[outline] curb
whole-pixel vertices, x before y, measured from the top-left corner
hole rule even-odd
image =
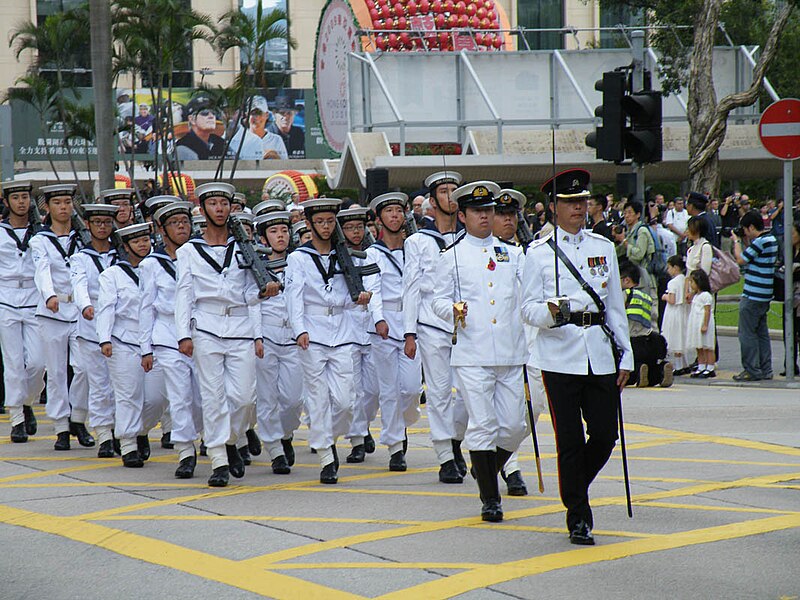
[[[718,326],[716,329],[717,335],[728,337],[738,337],[738,331],[737,327],[731,326]],[[771,340],[776,341],[783,341],[783,334],[781,330],[770,329],[769,332]]]

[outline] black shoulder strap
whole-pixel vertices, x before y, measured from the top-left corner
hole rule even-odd
[[[389,260],[392,265],[397,269],[398,272],[402,277],[403,273],[403,269],[397,261],[392,252],[382,241],[379,241],[374,244],[378,250],[385,254]]]
[[[176,271],[174,265],[172,261],[160,256],[155,256],[156,259],[164,270],[175,280],[176,278]]]
[[[31,235],[32,230],[29,226],[23,239],[24,240],[20,240],[11,226],[4,223],[3,224],[2,228],[6,230],[15,243],[20,252],[24,252],[27,248]]]
[[[227,246],[227,249],[224,260],[223,265],[219,265],[205,250],[200,244],[194,243],[194,246],[198,253],[218,274],[222,273],[224,269],[230,266],[235,248],[235,244],[230,242]]]
[[[132,280],[138,287],[139,285],[139,280],[138,275],[134,272],[132,267],[130,265],[123,263],[119,263],[118,265]]]
[[[321,258],[318,254],[308,253],[311,257],[318,271],[323,279],[325,284],[327,285],[337,272],[336,268],[337,262],[333,253],[329,257],[329,265],[327,271],[323,266]]]
[[[443,251],[447,245],[441,234],[436,235],[439,232],[433,232],[432,230],[422,229],[418,233],[423,233],[434,240],[439,248],[440,251]]]

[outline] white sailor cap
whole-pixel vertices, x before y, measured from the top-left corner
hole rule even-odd
[[[152,215],[161,208],[170,204],[182,201],[178,196],[170,195],[157,195],[149,198],[144,202],[145,207],[147,208],[148,214]]]
[[[93,204],[83,204],[82,207],[86,219],[97,216],[101,216],[114,217],[120,208],[116,205],[108,204],[95,203]]]
[[[286,210],[291,211],[289,212],[296,211],[303,211],[303,205],[299,203],[291,202],[286,206]]]
[[[308,200],[302,203],[303,210],[306,218],[310,219],[315,214],[323,212],[329,212],[338,213],[341,206],[341,200],[334,198],[323,198],[314,199]]]
[[[192,220],[193,225],[197,225],[202,227],[207,225],[207,221],[205,217],[201,214],[196,214],[198,215],[193,215]]]
[[[32,192],[32,183],[29,181],[5,181],[0,187],[0,196],[7,198],[11,193],[26,192]]]
[[[150,223],[137,223],[117,229],[116,233],[122,241],[126,243],[133,239],[144,236],[149,236],[150,232]]]
[[[231,218],[237,219],[244,224],[248,225],[252,228],[254,219],[253,214],[242,211],[235,213],[231,214]]]
[[[345,223],[353,221],[358,221],[366,223],[368,219],[368,208],[358,205],[354,205],[347,209],[339,211],[336,216],[340,223]]]
[[[39,192],[43,195],[45,202],[47,202],[54,197],[65,196],[73,197],[77,188],[75,184],[66,183],[68,184],[57,184],[40,187]]]
[[[199,186],[195,189],[195,194],[201,204],[209,197],[223,197],[231,201],[233,198],[235,191],[235,187],[229,183],[216,181],[206,183]]]
[[[287,211],[274,211],[269,213],[261,214],[254,219],[254,223],[260,235],[263,235],[267,228],[276,225],[286,225],[287,227],[291,227],[291,214]]]
[[[478,208],[495,206],[495,197],[500,193],[500,187],[496,183],[489,181],[479,181],[466,184],[454,190],[451,195],[451,200],[458,202],[459,210],[463,211],[467,208]]]
[[[498,194],[494,197],[497,204],[496,209],[497,212],[502,213],[516,212],[526,205],[527,199],[524,194],[516,190],[510,188],[500,189]]]
[[[169,204],[159,207],[155,212],[153,216],[153,220],[163,226],[168,219],[173,216],[179,214],[186,214],[191,220],[192,216],[192,209],[194,206],[192,202],[178,200]]]
[[[292,235],[297,235],[298,237],[303,235],[309,232],[309,229],[305,221],[300,221],[292,224]]]
[[[408,197],[405,193],[399,192],[390,192],[378,196],[372,199],[369,207],[376,215],[380,215],[380,211],[384,208],[391,205],[399,205],[405,210],[408,206]]]
[[[115,188],[113,189],[108,189],[100,191],[100,200],[104,203],[111,203],[122,200],[124,201],[131,202],[134,190],[130,188]]]
[[[244,193],[240,192],[234,192],[233,197],[231,201],[232,204],[238,204],[242,206],[242,207],[246,207],[247,202],[246,201],[246,197]]]
[[[253,207],[253,213],[257,216],[273,212],[285,210],[284,204],[281,200],[275,199],[271,199],[260,202]]]
[[[424,184],[431,192],[438,186],[444,184],[455,184],[456,186],[460,185],[462,181],[462,177],[460,173],[453,171],[447,170],[435,173],[426,178]]]

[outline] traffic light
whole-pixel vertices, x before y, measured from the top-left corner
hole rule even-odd
[[[625,154],[624,137],[626,121],[622,107],[622,103],[627,87],[627,77],[624,71],[603,72],[603,79],[595,82],[595,89],[602,92],[603,100],[602,106],[596,107],[595,116],[602,118],[602,126],[597,126],[595,131],[588,134],[585,140],[586,145],[596,149],[596,159],[618,162],[625,161]]]
[[[630,125],[625,129],[624,142],[626,157],[639,164],[654,163],[662,160],[662,97],[660,92],[647,90],[625,95],[622,102],[623,113],[630,119]]]

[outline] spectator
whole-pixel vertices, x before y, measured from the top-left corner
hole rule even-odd
[[[613,236],[611,228],[605,220],[605,212],[607,208],[607,198],[601,194],[597,194],[588,199],[588,216],[591,221],[592,232],[601,235],[612,241],[613,241]]]
[[[711,199],[708,205],[708,213],[710,217],[710,221],[714,224],[715,231],[718,238],[720,237],[722,228],[721,216],[719,210],[719,199]]]
[[[743,196],[737,191],[726,196],[722,205],[719,210],[723,232],[721,242],[722,249],[727,252],[732,252],[732,242],[730,236],[730,232],[738,226],[739,220],[743,214],[741,211],[742,203],[748,196]]]
[[[666,291],[662,296],[665,306],[662,327],[662,332],[667,342],[668,355],[675,369],[674,375],[684,375],[690,372],[689,363],[687,359],[687,348],[685,344],[685,337],[689,314],[689,305],[685,303],[685,293],[686,285],[685,278],[686,268],[684,259],[678,255],[672,255],[667,262],[667,269],[671,278],[667,285]]]
[[[796,212],[792,230],[792,253],[793,259],[792,263],[793,279],[794,284],[793,289],[793,311],[789,313],[784,312],[783,329],[783,338],[785,347],[787,314],[791,314],[794,321],[794,343],[792,347],[791,359],[784,361],[784,371],[780,374],[785,377],[788,364],[794,364],[794,375],[800,374],[800,369],[798,366],[798,345],[800,345],[800,213]],[[776,284],[783,285],[786,271],[785,267],[781,266],[781,270],[784,274],[784,278],[776,277]]]
[[[773,201],[772,206],[768,211],[768,217],[770,221],[770,227],[764,229],[770,229],[773,235],[775,236],[779,246],[779,252],[783,248],[784,224],[783,214],[784,202],[782,200],[777,203],[777,207]]]
[[[179,140],[175,144],[178,160],[199,160],[218,159],[223,156],[225,149],[225,140],[215,133],[217,125],[217,117],[210,98],[206,96],[198,96],[189,101],[186,107],[186,116],[191,130]]]
[[[766,231],[771,231],[772,223],[769,217],[769,203],[773,201],[768,201],[768,203],[764,205],[760,208],[760,215],[763,222],[765,232]]]
[[[422,204],[422,220],[421,227],[430,226],[434,224],[434,218],[435,210],[431,201],[429,197],[426,197]]]
[[[630,200],[624,205],[623,216],[627,229],[626,237],[618,249],[618,256],[623,257],[639,267],[644,272],[640,279],[639,287],[651,297],[655,297],[656,283],[655,277],[649,271],[655,251],[655,242],[648,228],[644,227],[641,218],[643,207],[640,201]]]
[[[732,234],[734,245],[734,256],[739,264],[745,266],[744,275],[744,286],[739,305],[738,333],[743,371],[733,378],[737,381],[756,381],[764,379],[772,379],[771,348],[767,319],[770,303],[773,297],[773,282],[778,252],[778,245],[774,235],[764,230],[764,223],[758,212],[750,211],[741,218],[740,226],[749,244],[746,249],[742,250],[742,240],[734,233]]]
[[[702,237],[709,241],[712,245],[719,248],[719,240],[716,229],[716,226],[710,216],[706,211],[708,203],[707,196],[697,192],[690,192],[687,201],[687,210],[690,216],[696,216],[701,218],[703,223]],[[686,268],[689,269],[688,263]]]
[[[691,374],[691,378],[711,378],[716,377],[715,366],[715,326],[713,312],[713,297],[710,290],[710,284],[707,274],[702,270],[698,269],[691,272],[688,279],[692,297],[692,301],[686,334],[685,344],[687,348],[697,348],[697,369]]]
[[[703,235],[704,227],[703,221],[698,217],[692,217],[689,221],[687,227],[687,238],[691,244],[688,250],[686,260],[686,268],[689,273],[698,269],[702,270],[708,275],[710,275],[713,258],[713,253],[711,245]]]

